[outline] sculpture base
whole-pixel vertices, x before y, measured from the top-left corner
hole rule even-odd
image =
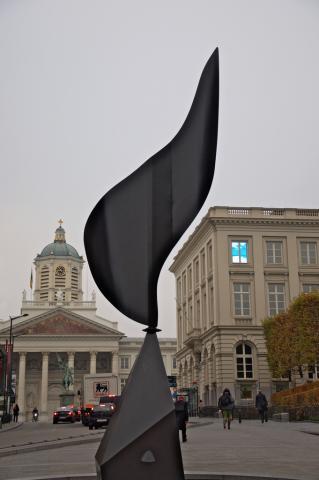
[[[148,332],[123,392],[118,410],[112,418],[98,450],[96,456],[97,478],[101,480],[108,480],[112,479],[121,480],[184,480],[183,466],[174,406],[168,385],[168,381],[159,346],[156,332]]]

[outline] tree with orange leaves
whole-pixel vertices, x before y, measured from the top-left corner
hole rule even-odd
[[[312,293],[304,293],[300,295],[294,300],[286,311],[264,320],[263,324],[268,354],[268,364],[274,378],[288,376],[291,382],[293,372],[297,371],[302,378],[303,374],[303,367],[317,362],[319,358],[319,293],[314,292]]]

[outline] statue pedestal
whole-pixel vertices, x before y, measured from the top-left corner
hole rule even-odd
[[[74,405],[75,392],[67,392],[59,395],[60,399],[60,405],[61,407],[64,406]]]

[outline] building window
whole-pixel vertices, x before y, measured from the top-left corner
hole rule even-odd
[[[125,385],[126,387],[127,381],[128,379],[126,378],[121,378],[120,383],[121,394],[123,392]]]
[[[308,368],[308,378],[311,380],[318,380],[319,378],[319,363],[318,363],[314,365],[309,365]]]
[[[268,297],[269,315],[271,316],[276,315],[281,312],[285,310],[285,297],[284,288],[285,288],[284,284],[280,283],[281,284],[276,284],[272,283],[274,284],[268,284]]]
[[[249,384],[241,384],[240,387],[240,399],[243,400],[252,400],[253,396],[253,385]]]
[[[40,289],[44,289],[49,287],[49,269],[47,266],[43,266],[45,267],[42,267],[40,277]]]
[[[207,246],[207,256],[208,268],[208,272],[211,272],[212,270],[212,264],[213,266],[212,257],[212,244],[210,241]]]
[[[193,307],[191,303],[188,303],[188,314],[187,316],[185,312],[185,315],[187,319],[187,330],[188,334],[192,329],[193,325]]]
[[[209,314],[210,324],[214,324],[214,293],[213,286],[210,286],[209,291]]]
[[[317,246],[316,242],[300,242],[300,246],[301,262],[302,265],[312,265],[317,264]]]
[[[78,269],[76,267],[72,267],[71,274],[71,289],[76,290],[78,289]]]
[[[305,293],[318,292],[319,290],[319,284],[303,284],[303,292]]]
[[[283,247],[282,241],[266,241],[266,263],[269,264],[282,264],[283,262],[283,250],[282,245]]]
[[[244,342],[237,345],[236,350],[236,356],[237,378],[240,379],[253,379],[253,361],[252,350],[251,346]]]
[[[180,277],[177,281],[177,299],[178,307],[181,302],[181,279]]]
[[[177,363],[176,358],[174,355],[172,358],[172,369],[176,369],[177,367]]]
[[[250,295],[250,283],[233,283],[234,299],[234,312],[236,316],[251,316]]]
[[[207,327],[207,297],[206,292],[205,290],[202,294],[202,323],[205,330]]]
[[[191,293],[192,289],[192,268],[193,267],[189,266],[187,271],[188,275],[188,293]]]
[[[129,369],[129,356],[120,356],[120,369]]]
[[[186,273],[184,272],[182,276],[182,287],[183,299],[185,299],[186,295]]]
[[[246,241],[232,241],[231,243],[231,247],[232,263],[248,264],[248,242]]]
[[[206,262],[205,251],[203,250],[200,255],[201,261],[201,280],[204,280],[206,276]]]
[[[198,285],[199,281],[199,260],[197,260],[199,259],[195,260],[195,285]]]
[[[196,309],[195,316],[196,328],[200,328],[200,301],[199,298],[196,302]]]
[[[189,333],[190,329],[189,324],[189,316],[187,316],[187,313],[185,309],[184,312],[184,324],[183,331],[187,333]],[[185,336],[184,337],[185,339]]]

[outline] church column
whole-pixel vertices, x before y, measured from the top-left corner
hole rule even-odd
[[[25,418],[25,383],[26,361],[26,353],[24,352],[19,352],[19,371],[18,392],[18,403],[20,411],[19,412],[19,420],[24,422]]]
[[[47,352],[43,352],[42,355],[42,370],[41,393],[41,397],[40,416],[40,420],[43,421],[48,421],[48,369],[49,353]]]
[[[112,374],[118,376],[119,370],[119,359],[118,352],[116,351],[114,352],[112,352]]]
[[[74,362],[75,352],[68,352],[68,366],[71,370],[72,368],[73,376],[73,384],[71,385],[70,386],[69,390],[70,392],[74,391],[75,373],[74,366]]]
[[[118,395],[120,393],[119,382],[119,358],[118,351],[114,351],[113,353],[112,351],[112,374],[117,377],[117,391]]]
[[[94,351],[90,352],[90,373],[91,375],[96,374],[96,362],[97,352],[92,352]]]

